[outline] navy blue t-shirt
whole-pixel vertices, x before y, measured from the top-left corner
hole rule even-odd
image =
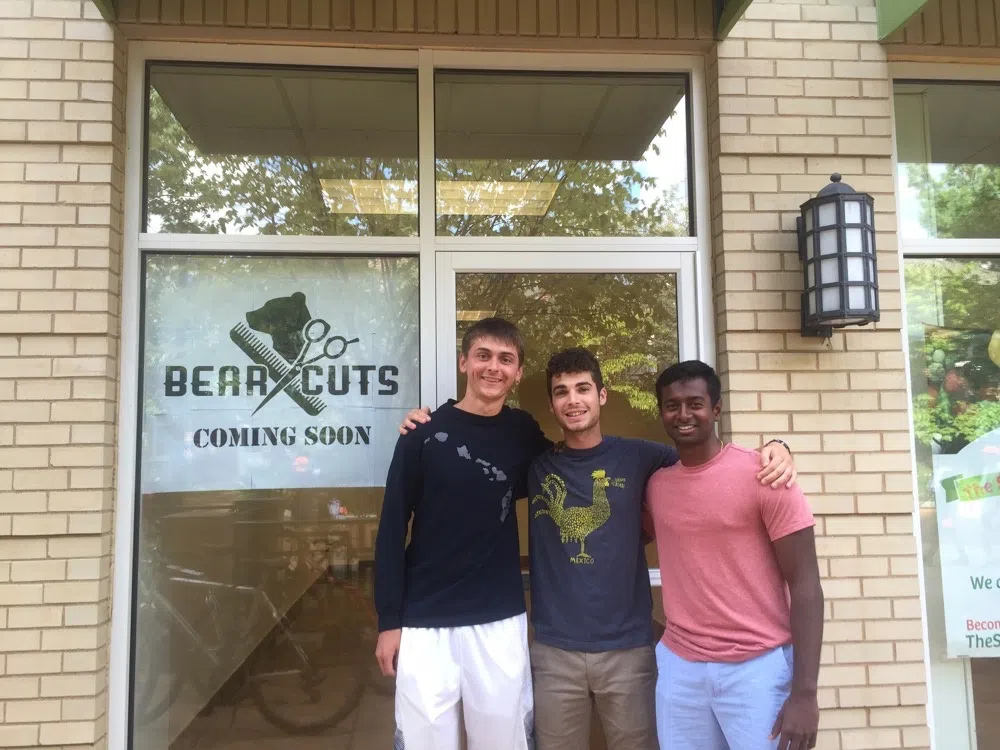
[[[561,649],[594,652],[641,647],[652,643],[652,597],[642,538],[641,515],[646,481],[657,469],[674,464],[679,458],[674,448],[648,441],[605,436],[599,446],[581,451],[564,447],[547,451],[532,463],[528,479],[530,534],[532,620],[538,642]]]
[[[387,478],[384,501],[375,548],[375,601],[380,631],[405,627],[453,627],[482,624],[525,613],[515,501],[525,495],[525,479],[530,462],[552,445],[529,413],[505,406],[497,416],[482,416],[459,410],[451,400],[432,413],[432,420],[398,439]],[[407,524],[412,520],[411,542],[406,546]]]

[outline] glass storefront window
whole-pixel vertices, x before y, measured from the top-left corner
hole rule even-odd
[[[135,617],[131,727],[134,748],[160,750],[288,747],[293,734],[319,737],[324,746],[391,747],[393,683],[380,677],[373,657],[377,628],[371,594],[373,552],[385,480],[402,415],[419,401],[419,289],[416,257],[290,257],[147,253],[143,266],[142,362]]]
[[[687,91],[684,75],[561,74],[442,71],[435,75],[435,128],[437,235],[469,236],[685,236],[690,234]]]
[[[144,223],[147,233],[376,236],[415,236],[418,225],[417,77],[415,72],[175,64],[157,63],[149,67],[147,156]]]
[[[1000,306],[1000,259],[909,259],[905,261],[915,445],[931,671],[931,688],[938,746],[989,750],[1000,746],[1000,616],[996,606],[1000,580]]]
[[[902,236],[909,238],[1000,238],[1000,132],[996,126],[1000,105],[1000,86],[984,83],[934,82],[901,82],[894,85],[896,140],[899,165],[899,223]]]

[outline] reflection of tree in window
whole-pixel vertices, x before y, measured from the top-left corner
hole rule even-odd
[[[909,186],[917,191],[919,202],[919,221],[933,238],[1000,238],[1000,165],[988,164],[953,164],[945,165],[909,164],[905,166]]]
[[[533,186],[536,193],[506,199],[505,203],[514,210],[496,213],[466,214],[439,212],[437,234],[442,235],[469,236],[684,236],[688,235],[687,198],[677,185],[663,186],[658,178],[645,172],[642,162],[544,159],[528,160],[486,160],[438,159],[437,165],[438,190],[452,182],[480,185],[510,185],[511,193],[519,186]],[[472,204],[481,199],[474,192],[464,198]],[[654,142],[650,147],[659,155],[659,146]],[[664,136],[662,129],[656,140]]]
[[[678,359],[676,276],[662,273],[460,273],[456,284],[459,339],[476,318],[497,314],[510,320],[520,327],[527,347],[523,382],[508,401],[544,418],[547,414],[545,367],[550,354],[573,345],[590,348],[600,359],[611,401],[620,404],[622,425],[605,424],[606,432],[663,440],[653,388],[658,372]],[[613,420],[616,414],[610,411],[607,416]]]

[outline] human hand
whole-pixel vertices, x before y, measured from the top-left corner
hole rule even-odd
[[[421,407],[408,412],[399,428],[400,435],[405,435],[409,432],[414,429],[420,424],[428,423],[431,420],[429,407]]]
[[[780,738],[777,745],[777,750],[810,750],[816,746],[819,720],[819,707],[816,692],[797,693],[793,692],[783,705],[773,726],[770,739]]]
[[[762,470],[757,474],[757,479],[764,485],[770,484],[772,488],[793,487],[797,478],[797,471],[790,453],[786,447],[779,443],[770,443],[760,450]]]
[[[375,655],[380,668],[384,676],[395,676],[396,672],[396,667],[400,646],[402,629],[395,629],[381,632],[378,637],[375,651]]]

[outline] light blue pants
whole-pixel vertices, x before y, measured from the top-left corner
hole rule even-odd
[[[780,647],[748,661],[737,663],[688,662],[659,643],[656,648],[658,675],[656,690],[656,720],[660,750],[774,750],[778,741],[769,739],[777,715],[790,693],[793,663],[791,646]]]

